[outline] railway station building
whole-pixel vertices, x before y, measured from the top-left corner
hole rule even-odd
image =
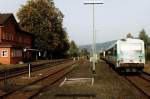
[[[0,14],[0,63],[3,64],[15,64],[21,61],[24,61],[24,59],[30,59],[32,56],[32,52],[24,52],[23,50],[26,48],[32,48],[32,42],[33,36],[32,34],[25,31],[20,28],[14,16],[12,15],[14,14]]]

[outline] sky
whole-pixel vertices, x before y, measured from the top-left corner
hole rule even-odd
[[[145,29],[146,33],[150,36],[150,10],[149,12],[150,6],[150,0],[100,0],[105,4],[101,5],[95,5],[95,24],[96,42],[98,43],[102,43],[108,41],[124,38],[126,37],[127,33],[131,33],[134,37],[138,37],[139,33],[142,29]],[[93,19],[92,10],[92,5],[84,5],[84,2],[90,0],[54,0],[55,6],[64,14],[64,18],[63,27],[67,29],[66,30],[68,33],[69,39],[75,41],[77,45],[82,45],[91,44],[92,42],[92,26],[93,22],[92,17]],[[27,0],[1,0],[0,3],[0,12],[3,13],[12,13],[16,14],[16,13],[22,5],[26,4]]]

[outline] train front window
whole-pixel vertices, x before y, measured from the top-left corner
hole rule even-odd
[[[121,51],[142,51],[142,47],[141,44],[125,44],[121,45]]]
[[[125,44],[127,45],[122,45],[121,48],[120,52],[121,50],[121,57],[127,59],[138,59],[139,57],[140,55],[141,57],[142,49],[142,48],[140,44]]]

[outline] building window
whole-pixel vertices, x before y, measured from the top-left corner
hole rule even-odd
[[[13,35],[11,34],[9,34],[9,40],[13,40]]]
[[[22,57],[22,51],[21,50],[13,49],[12,53],[12,57]]]
[[[9,33],[6,33],[6,40],[9,40],[10,36],[9,37]]]
[[[13,34],[6,32],[4,33],[3,34],[3,39],[8,40],[13,40]]]
[[[2,50],[1,53],[1,57],[8,57],[8,50]]]
[[[11,36],[11,40],[13,41],[14,40],[13,37],[13,33]]]
[[[19,42],[22,43],[22,38],[23,37],[19,36]]]
[[[3,31],[3,39],[5,39],[6,35],[5,31],[4,33]]]

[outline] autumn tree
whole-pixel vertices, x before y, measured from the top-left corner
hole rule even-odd
[[[59,9],[55,7],[53,0],[29,0],[26,5],[22,5],[17,14],[18,20],[19,18],[19,23],[22,29],[23,29],[26,31],[33,33],[35,36],[33,47],[47,53],[47,57],[53,57],[58,58],[64,56],[69,48],[69,46],[67,34],[65,30],[62,25],[64,15],[63,17],[63,15]]]

